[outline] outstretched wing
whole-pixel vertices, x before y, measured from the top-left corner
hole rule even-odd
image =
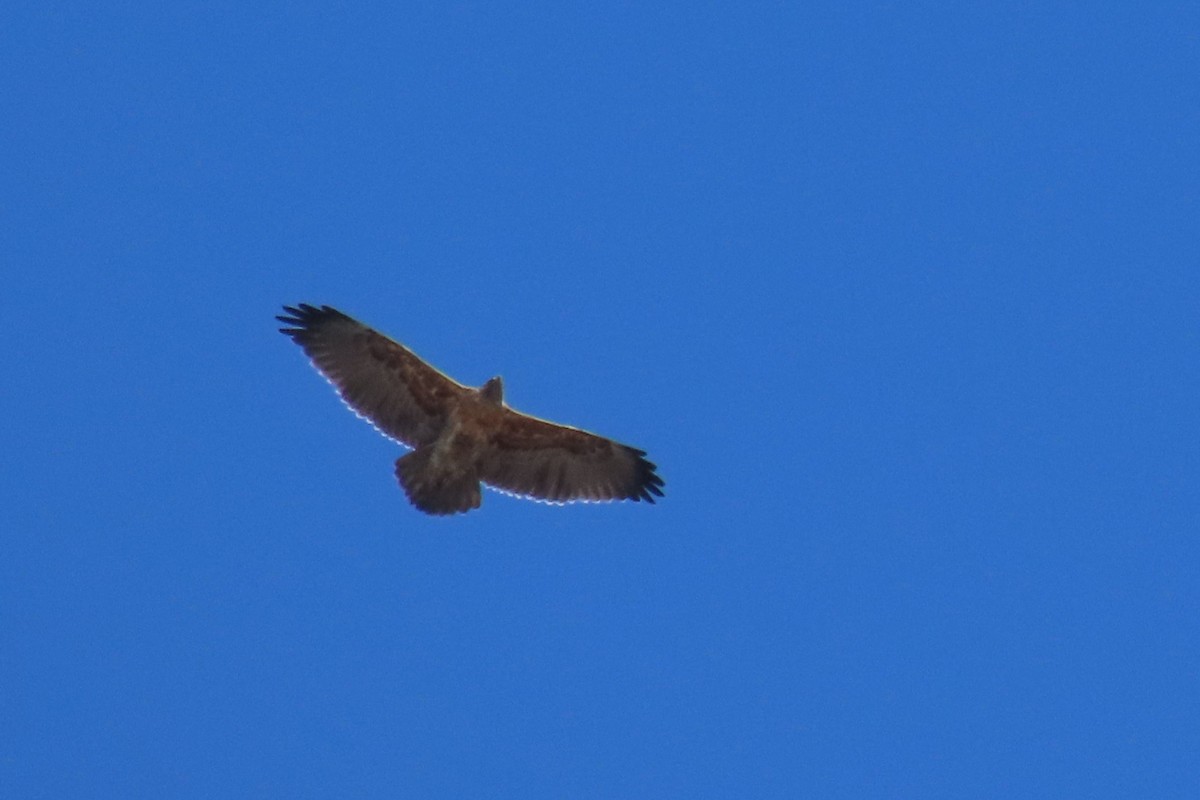
[[[349,406],[385,434],[413,448],[433,443],[458,399],[469,390],[427,364],[405,347],[329,306],[316,307],[302,303],[299,307],[283,306],[288,315],[276,318],[290,327],[279,329],[302,347],[316,368],[332,383]]]
[[[664,481],[655,473],[656,466],[644,458],[645,452],[576,428],[556,424],[504,408],[494,419],[480,463],[480,477],[485,483],[511,493],[554,502],[618,500],[626,499],[654,503],[654,496],[663,496]]]

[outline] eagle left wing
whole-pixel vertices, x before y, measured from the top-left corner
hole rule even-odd
[[[664,481],[655,473],[656,466],[644,458],[646,452],[579,429],[553,423],[504,408],[493,419],[480,462],[480,478],[486,483],[510,493],[554,502],[624,500],[655,502],[655,496],[663,496]]]
[[[444,426],[458,400],[471,391],[429,365],[404,346],[331,307],[302,304],[297,307],[283,306],[288,315],[276,317],[290,327],[279,329],[302,347],[314,365],[336,388],[346,404],[386,435],[414,448],[433,443]]]

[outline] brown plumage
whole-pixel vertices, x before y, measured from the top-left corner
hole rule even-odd
[[[654,502],[664,483],[642,451],[576,428],[560,425],[517,412],[504,405],[501,379],[495,376],[478,389],[460,385],[425,362],[405,347],[331,307],[302,304],[297,307],[283,306],[288,315],[276,317],[289,327],[279,329],[302,347],[316,368],[334,385],[345,402],[384,434],[414,450],[396,461],[395,473],[409,500],[423,512],[440,515],[465,512],[481,504],[481,482],[508,493],[553,502],[626,500]]]

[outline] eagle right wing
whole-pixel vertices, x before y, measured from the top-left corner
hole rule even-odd
[[[655,496],[662,497],[664,482],[656,473],[656,465],[647,460],[645,452],[589,432],[530,416],[506,407],[489,416],[488,444],[480,461],[480,475],[483,481],[501,490],[522,496],[556,502],[624,500],[655,502]]]
[[[319,372],[332,383],[348,406],[386,435],[412,448],[430,444],[436,439],[458,399],[469,390],[423,361],[407,348],[331,307],[302,304],[297,307],[284,306],[287,316],[277,316],[278,320],[290,326],[279,330],[301,346]]]

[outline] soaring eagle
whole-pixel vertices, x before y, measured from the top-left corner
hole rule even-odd
[[[643,451],[579,429],[561,425],[516,412],[504,404],[501,377],[493,377],[477,389],[461,385],[429,365],[405,347],[331,307],[304,305],[283,307],[287,314],[276,318],[288,326],[279,330],[301,346],[319,372],[335,386],[345,403],[385,435],[414,450],[395,461],[395,473],[409,500],[420,510],[433,515],[450,515],[481,506],[481,482],[507,493],[552,502],[626,500],[654,502],[664,484]]]

